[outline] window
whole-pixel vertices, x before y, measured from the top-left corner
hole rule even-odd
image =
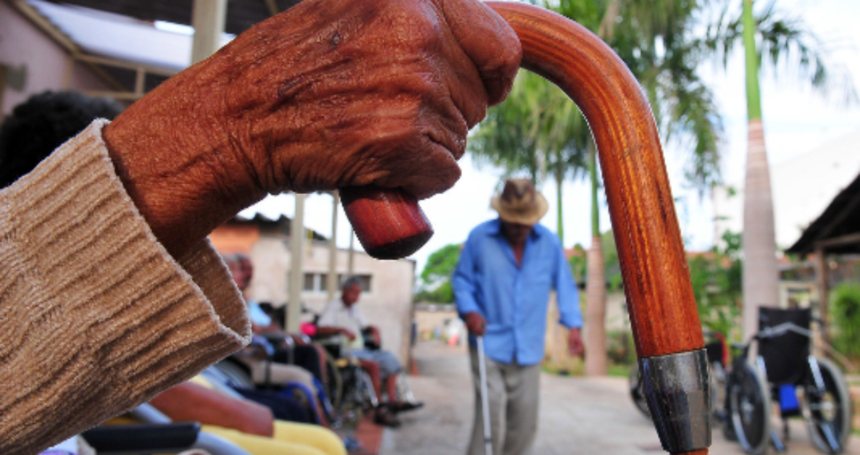
[[[303,291],[308,292],[326,292],[327,280],[328,273],[305,273],[303,280]],[[365,274],[363,275],[356,275],[362,287],[362,291],[366,293],[371,291],[372,275]],[[342,284],[347,275],[343,274],[338,274],[338,287]]]
[[[313,291],[317,290],[316,287],[315,279],[318,275],[311,273],[304,274],[304,278],[303,291]]]

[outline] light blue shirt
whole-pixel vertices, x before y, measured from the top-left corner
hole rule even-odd
[[[497,362],[530,365],[539,363],[543,359],[549,292],[556,289],[561,324],[569,328],[582,327],[578,291],[557,236],[541,225],[535,225],[526,242],[521,267],[517,266],[513,250],[501,231],[501,223],[497,218],[477,226],[470,234],[463,248],[452,281],[458,313],[463,317],[467,313],[478,311],[487,321],[484,345],[487,356]]]
[[[272,324],[272,320],[270,316],[266,314],[264,310],[260,306],[257,302],[249,300],[248,302],[249,318],[254,324],[259,326],[266,327]]]

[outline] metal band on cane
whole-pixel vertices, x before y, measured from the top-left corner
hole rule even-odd
[[[681,453],[704,449],[711,445],[710,417],[710,394],[706,350],[702,350],[644,358],[639,361],[646,399],[663,449],[672,453]]]

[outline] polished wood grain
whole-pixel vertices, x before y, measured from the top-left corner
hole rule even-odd
[[[625,65],[607,45],[585,28],[562,16],[546,10],[517,3],[487,2],[491,7],[509,22],[519,36],[523,49],[522,67],[537,73],[559,86],[578,106],[588,121],[598,150],[638,355],[644,357],[669,354],[703,348],[704,343],[684,250],[664,162],[660,140],[650,107],[638,83]]]
[[[341,188],[340,193],[343,207],[357,237],[367,253],[378,259],[398,259],[411,255],[427,242],[433,234],[433,229],[414,197],[398,189],[384,190],[374,186]]]

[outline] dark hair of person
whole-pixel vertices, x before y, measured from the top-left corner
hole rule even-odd
[[[0,128],[0,189],[10,185],[22,176],[30,172],[58,147],[87,127],[94,119],[101,118],[112,120],[123,110],[123,106],[111,99],[89,97],[74,91],[48,91],[32,96],[25,102],[16,106]]]
[[[357,276],[347,276],[343,281],[341,285],[341,289],[344,289],[355,286],[362,287],[361,279]]]

